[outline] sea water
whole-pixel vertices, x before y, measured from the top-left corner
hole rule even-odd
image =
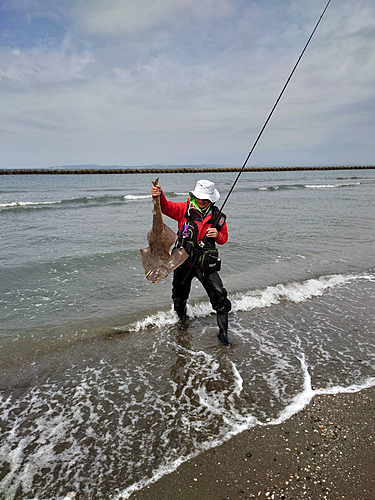
[[[342,171],[243,173],[225,208],[228,219],[229,241],[221,250],[222,278],[233,306],[228,325],[233,348],[225,348],[218,342],[215,317],[200,282],[193,281],[187,324],[178,323],[171,306],[171,277],[157,285],[146,282],[138,250],[147,246],[146,235],[152,224],[150,186],[156,175],[33,175],[0,177],[0,211],[1,233],[0,260],[0,499],[63,499],[71,490],[91,499],[123,498],[176,467],[185,460],[253,425],[271,425],[289,418],[318,392],[354,391],[375,384],[375,273],[374,250],[375,228],[375,172],[370,170]],[[159,180],[169,201],[184,202],[200,174],[165,174]],[[202,175],[214,181],[224,200],[237,174],[219,173]],[[177,223],[165,217],[165,222],[175,231]]]

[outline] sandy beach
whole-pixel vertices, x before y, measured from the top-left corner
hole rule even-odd
[[[253,498],[284,499],[326,499],[375,500],[375,387],[354,393],[315,396],[308,406],[280,425],[257,426],[234,437],[219,447],[207,451],[180,466],[176,471],[163,477],[158,481],[131,495],[131,500],[186,500],[243,500]]]

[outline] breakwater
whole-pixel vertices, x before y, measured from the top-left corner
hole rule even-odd
[[[82,169],[76,168],[72,169],[66,168],[35,168],[31,169],[27,168],[23,169],[0,169],[0,175],[75,175],[98,174],[152,174],[200,173],[241,172],[241,167],[206,167],[202,168],[186,167],[181,168],[97,168],[93,169],[87,168]],[[375,169],[375,165],[368,165],[366,166],[300,166],[266,167],[248,167],[243,169],[244,172],[269,172],[292,171],[306,171],[329,170],[352,170]]]

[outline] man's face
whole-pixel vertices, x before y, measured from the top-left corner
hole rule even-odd
[[[204,199],[195,198],[196,202],[201,210],[207,208],[210,203],[210,200]]]

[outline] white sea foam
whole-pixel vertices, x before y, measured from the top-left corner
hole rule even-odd
[[[0,209],[29,208],[41,206],[62,204],[71,203],[82,203],[90,201],[96,201],[98,202],[118,199],[122,199],[118,196],[102,196],[100,197],[87,196],[83,197],[75,198],[70,198],[62,200],[50,201],[38,201],[34,202],[30,201],[16,201],[0,204]],[[136,197],[132,197],[129,194],[130,198],[128,199],[148,198],[152,195]],[[124,198],[126,199],[126,195]]]
[[[251,415],[245,417],[237,415],[238,420],[234,419],[232,422],[232,429],[220,438],[203,443],[192,453],[187,456],[182,456],[168,464],[164,464],[156,469],[152,477],[143,479],[133,484],[120,493],[115,500],[125,500],[129,498],[131,494],[144,488],[157,481],[162,477],[173,472],[183,463],[194,458],[204,451],[219,446],[230,439],[234,436],[257,425],[265,426],[278,425],[289,419],[308,405],[314,396],[320,394],[325,394],[354,393],[375,386],[375,377],[368,378],[360,384],[354,384],[347,387],[337,386],[325,389],[313,390],[311,383],[311,378],[305,358],[303,352],[298,358],[300,362],[304,381],[302,389],[280,413],[277,418],[266,422],[261,422]],[[241,384],[240,382],[233,392],[238,394]],[[215,411],[215,405],[210,404],[210,410]],[[242,379],[234,365],[233,365],[239,376]],[[203,405],[207,405],[207,402],[203,401]],[[223,412],[222,407],[219,411]]]
[[[187,196],[190,194],[187,192],[176,192],[173,194],[177,195],[182,196]]]
[[[249,291],[245,293],[236,294],[229,297],[232,303],[232,311],[250,311],[256,308],[264,308],[279,304],[283,301],[298,303],[306,301],[315,297],[322,296],[326,291],[358,280],[375,281],[375,275],[370,273],[364,273],[362,274],[356,274],[344,275],[340,274],[323,276],[315,279],[310,279],[303,282],[295,282],[266,287],[265,289]],[[168,311],[159,311],[125,327],[118,327],[118,329],[126,329],[129,331],[140,331],[152,327],[160,328],[177,323],[178,319],[172,308]],[[188,307],[187,312],[188,317],[193,318],[207,317],[214,312],[209,302],[200,302]]]
[[[0,208],[7,208],[24,207],[31,206],[46,205],[50,205],[59,204],[62,202],[61,201],[41,202],[43,201],[37,202],[16,201],[12,202],[0,204]]]
[[[359,384],[353,384],[347,387],[339,386],[335,386],[326,388],[322,388],[314,390],[311,383],[311,378],[305,358],[303,352],[299,358],[304,379],[303,384],[302,391],[296,395],[288,405],[282,410],[277,418],[271,421],[259,424],[262,425],[277,425],[289,419],[308,405],[314,396],[319,395],[331,395],[347,393],[355,393],[368,388],[375,386],[375,377],[369,377]]]
[[[113,199],[114,200],[119,199],[117,200],[125,199],[123,200],[134,201],[144,199],[149,199],[152,197],[151,194],[145,195],[133,195],[129,194],[122,197],[118,196],[104,196],[100,197],[86,196],[83,198],[75,198],[62,200],[52,201],[38,201],[34,202],[30,201],[16,201],[5,203],[0,204],[0,209],[23,208],[31,207],[35,206],[35,207],[47,205],[53,205],[65,203],[69,203],[91,201],[105,201]]]
[[[334,386],[327,388],[318,389],[314,391],[314,395],[322,394],[331,395],[340,394],[355,393],[374,386],[375,384],[375,377],[370,377],[362,382],[361,384],[353,384],[349,386],[345,387],[339,386]]]
[[[355,182],[357,183],[348,183],[332,184],[312,185],[308,185],[310,184],[305,185],[306,188],[317,189],[334,188],[350,186],[360,185],[360,182]]]
[[[150,194],[148,195],[125,195],[124,198],[126,200],[135,200],[144,199],[148,199],[152,198],[152,195]]]
[[[133,331],[137,332],[148,328],[155,327],[161,327],[176,324],[178,320],[178,317],[172,308],[168,311],[158,311],[157,313],[147,316],[143,319],[135,322],[125,327],[117,327],[114,329],[119,329],[121,330],[125,328],[129,331]]]
[[[303,379],[301,390],[273,420],[262,423],[253,415],[244,411],[241,402],[243,380],[240,371],[232,360],[202,351],[194,351],[175,343],[177,354],[183,353],[188,354],[184,368],[184,382],[180,394],[176,383],[172,396],[167,400],[155,391],[149,369],[140,367],[134,371],[124,368],[115,368],[108,366],[102,361],[94,368],[86,368],[78,373],[68,371],[64,390],[55,382],[47,382],[42,389],[33,388],[26,399],[18,402],[0,397],[0,404],[3,410],[2,417],[18,413],[22,405],[26,404],[8,437],[0,459],[6,457],[11,463],[11,472],[0,486],[0,492],[7,492],[9,498],[14,498],[18,487],[22,486],[26,491],[30,491],[33,478],[44,468],[53,468],[62,463],[67,464],[62,473],[67,475],[72,471],[82,466],[82,458],[87,451],[84,442],[74,437],[73,429],[85,428],[85,436],[95,438],[95,442],[104,449],[108,460],[116,450],[106,448],[109,442],[120,440],[123,448],[136,428],[140,413],[151,418],[155,408],[166,416],[176,412],[186,415],[181,421],[186,430],[204,426],[208,419],[222,419],[217,436],[202,443],[195,442],[193,451],[184,453],[176,448],[165,454],[164,461],[155,467],[151,476],[136,481],[121,492],[112,495],[119,500],[128,499],[132,493],[145,487],[177,469],[184,462],[195,457],[205,450],[217,447],[234,436],[257,425],[277,425],[288,419],[307,405],[315,394],[331,394],[353,392],[375,385],[375,377],[348,387],[337,386],[324,389],[313,390],[308,366],[298,337],[295,348]],[[111,401],[111,410],[118,416],[117,425],[107,432],[99,422],[109,422],[105,404],[95,404],[95,396],[101,401]],[[174,419],[159,437],[163,450],[168,450],[170,432],[176,429]],[[22,432],[24,418],[30,419],[30,413],[36,411],[35,428],[29,435]],[[23,465],[27,448],[35,444],[39,445],[27,458],[27,466]],[[68,435],[70,446],[61,453],[57,450],[59,443],[66,441]],[[103,477],[98,472],[103,464],[103,456],[101,463],[98,457],[95,471],[97,482]],[[216,384],[214,390],[200,381],[222,382],[225,373],[225,384]],[[111,468],[116,461],[116,455],[110,464],[106,463],[107,469],[104,474],[111,474]],[[53,487],[53,474],[49,473],[46,488]],[[117,408],[113,394],[120,393],[121,405]],[[192,393],[198,396],[199,402],[196,406],[192,404]],[[76,485],[68,481],[65,496]],[[138,392],[136,397],[129,395],[129,385]],[[130,464],[141,472],[142,462]],[[124,426],[123,415],[130,421]],[[56,394],[60,403],[56,408]],[[119,453],[130,452],[121,448]],[[150,438],[145,434],[145,440]]]
[[[311,378],[305,358],[303,352],[298,358],[300,362],[303,376],[303,382],[302,391],[296,395],[288,405],[284,408],[276,419],[272,421],[266,423],[261,425],[277,425],[290,418],[296,413],[305,407],[311,400],[314,395],[311,382]]]
[[[342,286],[353,281],[360,280],[375,281],[375,276],[371,274],[345,275],[337,274],[339,275],[330,275],[321,277],[317,279],[310,279],[303,282],[295,282],[287,284],[280,284],[268,287],[264,290],[257,290],[232,297],[232,311],[248,311],[257,308],[269,307],[278,304],[282,301],[287,301],[296,303],[303,302],[309,299],[323,295],[325,291],[337,287]]]
[[[234,394],[237,396],[239,396],[243,389],[243,380],[235,364],[231,360],[232,368],[234,373],[235,379],[235,387],[233,393]]]
[[[275,262],[280,262],[286,260],[291,260],[297,258],[306,259],[306,257],[304,255],[300,254],[294,254],[296,255],[291,255],[285,256],[279,255],[275,258]]]
[[[152,463],[152,453],[143,458],[143,470],[141,460],[133,463],[129,459],[129,471],[135,470],[133,484],[119,493],[114,493],[119,500],[129,498],[133,492],[143,488],[178,468],[182,463],[196,456],[203,451],[217,446],[239,433],[256,425],[276,425],[288,419],[307,405],[316,394],[331,394],[353,392],[375,385],[375,377],[366,379],[349,387],[333,386],[317,390],[313,390],[309,367],[302,351],[302,342],[293,341],[292,357],[299,360],[299,364],[292,363],[300,380],[300,373],[304,382],[294,390],[299,392],[291,399],[282,397],[284,408],[268,422],[260,422],[242,401],[244,371],[232,361],[232,356],[218,356],[201,351],[194,351],[174,343],[177,355],[186,354],[183,365],[177,365],[184,377],[179,386],[175,379],[169,379],[174,390],[171,397],[165,398],[153,384],[153,372],[146,367],[128,368],[87,368],[70,379],[69,374],[63,392],[57,383],[49,382],[42,388],[40,394],[36,388],[30,391],[27,406],[17,417],[17,421],[3,449],[4,457],[12,450],[10,475],[0,487],[0,494],[6,491],[12,499],[20,485],[30,492],[33,477],[45,467],[56,467],[61,463],[68,464],[63,473],[67,474],[81,466],[85,448],[79,440],[73,439],[69,448],[59,454],[57,445],[73,434],[72,429],[83,426],[88,437],[94,437],[98,450],[105,449],[105,474],[111,475],[117,449],[107,448],[109,442],[121,441],[123,448],[119,452],[124,456],[125,452],[132,456],[127,447],[129,435],[133,441],[140,416],[151,418],[155,411],[167,417],[165,428],[158,436],[162,459]],[[296,283],[283,284],[231,297],[234,306],[239,310],[248,310],[254,307],[267,307],[281,301],[299,302],[321,295],[327,290],[361,280],[375,283],[375,275],[370,273],[347,275],[331,275]],[[163,326],[178,321],[172,310],[153,315],[132,326],[137,332],[151,326]],[[98,425],[108,417],[105,405],[96,404],[95,398],[101,401],[112,401],[112,394],[120,394],[121,405],[116,407],[116,397],[111,405],[111,411],[120,416],[113,419],[118,425],[107,432],[104,425]],[[208,303],[200,303],[188,309],[189,317],[205,316],[212,311]],[[17,404],[0,396],[0,404],[4,409],[4,416],[18,414]],[[181,436],[188,440],[190,446],[186,448],[172,447],[173,440],[172,435],[176,428],[181,430]],[[30,418],[30,411],[36,412],[35,427],[30,435],[23,433],[23,418]],[[32,443],[38,446],[24,465],[22,463],[28,448]],[[98,457],[95,470],[97,482],[101,480],[101,467],[103,463]],[[139,446],[147,450],[146,440],[151,436],[138,434]],[[264,338],[264,346],[268,349],[275,349],[269,338]],[[160,358],[151,360],[152,367],[162,359],[165,351],[159,353]],[[57,393],[61,400],[56,407],[51,402]],[[202,443],[193,436],[210,436]],[[217,432],[211,433],[210,422],[216,425]],[[152,477],[142,478],[145,468]],[[67,484],[66,494],[75,486]],[[53,481],[52,471],[47,477]],[[246,298],[251,302],[239,303]],[[125,415],[128,422],[123,426]]]
[[[162,477],[175,471],[183,463],[194,458],[205,451],[219,446],[236,435],[258,425],[265,427],[281,424],[292,417],[308,405],[315,395],[329,395],[349,393],[355,393],[375,385],[375,377],[368,378],[359,384],[354,384],[347,387],[337,386],[324,389],[313,390],[311,386],[311,379],[304,355],[302,353],[298,356],[304,380],[302,389],[280,413],[277,418],[263,423],[251,415],[242,416],[234,412],[229,412],[220,406],[221,401],[213,399],[204,401],[204,406],[209,406],[211,412],[215,413],[215,409],[222,414],[226,413],[225,421],[230,427],[226,433],[216,439],[212,439],[200,444],[193,452],[163,463],[154,470],[152,477],[146,477],[132,484],[112,498],[118,500],[127,500],[131,494],[144,488],[157,481]],[[64,436],[65,430],[63,425],[64,415],[60,420],[57,415],[49,424],[45,430],[46,421],[43,417],[38,425],[44,429],[44,435],[57,444],[59,437]],[[12,469],[16,472],[19,467],[25,449],[33,440],[31,435],[29,440],[25,439],[18,443],[15,453],[11,454]],[[54,458],[53,446],[44,446],[43,451],[44,458],[39,452],[38,459],[43,461],[38,464],[38,468],[47,467]],[[234,363],[232,363],[233,373],[235,380],[234,386],[229,391],[233,395],[239,396],[242,386],[242,379]],[[64,454],[65,459],[78,466],[77,458],[84,451],[75,448]],[[21,484],[27,489],[35,471],[29,470],[15,482],[17,486]],[[89,401],[90,387],[81,387],[79,406],[83,405],[84,401]],[[206,353],[200,351],[194,354],[198,357],[202,353],[202,359],[208,366],[213,363],[214,358]],[[36,393],[30,403],[41,406]],[[63,500],[72,499],[72,495],[68,492],[65,497],[58,497]],[[95,417],[95,408],[91,407],[90,411]],[[11,491],[15,493],[15,484]],[[78,411],[76,418],[81,416]],[[216,370],[213,365],[211,370]],[[7,486],[4,482],[3,487]]]
[[[260,191],[273,190],[279,190],[280,188],[280,186],[270,186],[266,187],[259,187],[256,189]]]
[[[192,459],[204,451],[217,447],[234,436],[243,431],[260,423],[256,418],[251,415],[245,416],[240,415],[233,407],[226,409],[223,405],[223,397],[227,396],[229,401],[235,396],[239,396],[242,389],[242,378],[237,369],[234,363],[231,362],[234,379],[234,386],[223,390],[223,392],[218,394],[208,394],[204,387],[200,387],[198,390],[200,398],[201,407],[208,409],[211,415],[217,415],[221,416],[228,427],[226,432],[220,437],[216,439],[212,439],[198,445],[195,451],[185,456],[181,456],[169,463],[165,463],[159,466],[154,472],[152,478],[145,478],[131,485],[116,496],[115,500],[125,500],[129,498],[131,494],[155,482],[165,475],[169,474],[176,470],[183,463]],[[201,354],[209,367],[211,363],[211,369],[208,376],[215,378],[215,373],[217,370],[217,363],[213,357],[202,351],[198,351],[195,355]]]
[[[176,324],[178,321],[178,317],[172,308],[168,311],[159,311],[154,314],[147,316],[143,319],[130,324],[130,325],[123,327],[115,327],[121,330],[125,328],[129,331],[136,331],[136,332],[153,327],[161,328],[165,326]],[[192,306],[188,305],[187,308],[187,317],[194,318],[206,317],[213,312],[213,310],[210,303],[203,302]]]

